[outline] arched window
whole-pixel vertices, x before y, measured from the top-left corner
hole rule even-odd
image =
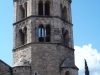
[[[23,32],[24,32],[24,36],[25,40],[24,38],[24,43],[27,43],[27,27],[24,27]]]
[[[20,28],[19,33],[20,45],[26,44],[27,42],[27,28],[25,26],[23,30],[21,29]]]
[[[45,31],[43,25],[40,25],[38,31],[39,42],[44,42],[44,37],[45,33],[44,35]]]
[[[47,1],[45,3],[45,15],[50,15],[50,3],[51,2]]]
[[[21,4],[20,6],[20,13],[21,19],[25,18],[25,10]]]
[[[67,20],[67,10],[65,6],[62,11],[62,18],[65,20]]]
[[[64,28],[62,28],[62,43],[68,46],[69,42],[69,35],[68,30],[64,30]]]
[[[66,71],[65,75],[70,75],[69,71]]]
[[[20,36],[19,37],[20,41],[20,45],[22,45],[26,42],[24,42],[25,38],[24,34],[22,30],[22,29],[19,30],[19,34]]]
[[[20,13],[21,19],[28,17],[27,16],[27,2],[25,2],[24,5],[20,5]]]
[[[38,15],[43,15],[43,2],[41,1],[39,1],[38,6]]]
[[[46,28],[46,42],[50,42],[50,40],[51,30],[50,25],[47,25]]]

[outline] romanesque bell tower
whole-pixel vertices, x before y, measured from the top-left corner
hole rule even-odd
[[[14,4],[14,22],[13,27],[14,31],[14,35],[13,54],[13,75],[78,75],[78,69],[75,65],[74,54],[73,33],[73,27],[71,15],[71,0],[13,0]]]

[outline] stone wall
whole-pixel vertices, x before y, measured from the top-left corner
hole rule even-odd
[[[31,74],[30,70],[30,67],[26,66],[16,66],[18,67],[13,67],[13,75],[31,75],[30,72]]]
[[[0,75],[11,75],[12,73],[12,68],[4,62],[1,60],[0,61]]]
[[[15,1],[14,4],[14,19],[15,21],[14,22],[20,21],[21,20],[20,17],[21,16],[20,11],[19,9],[20,5],[24,4],[26,1],[28,5],[27,8],[28,9],[27,16],[36,15],[38,15],[38,2],[41,0],[18,0],[20,1]],[[48,0],[50,1],[50,16],[57,16],[61,17],[60,4],[61,6],[61,3],[63,8],[65,6],[67,10],[67,13],[68,17],[67,17],[69,22],[71,23],[72,22],[71,15],[71,11],[70,4],[69,0]],[[42,0],[44,4],[46,1],[49,1],[47,0]]]
[[[37,75],[60,75],[61,71],[60,73],[60,67],[63,62],[65,59],[66,58],[68,58],[72,60],[73,63],[74,61],[74,53],[73,55],[74,51],[75,50],[72,50],[59,44],[54,44],[44,43],[46,44],[40,43],[42,44],[33,44],[32,47],[32,61],[31,65],[32,69],[32,75],[35,75],[33,74],[37,73]]]
[[[32,75],[36,74],[35,73],[39,75],[48,75],[46,74],[51,75],[49,74],[56,75],[60,75],[60,67],[63,62],[66,58],[68,58],[72,60],[73,63],[74,61],[74,50],[67,47],[64,47],[64,46],[60,44],[48,43],[29,43],[31,44],[27,44],[27,45],[20,48],[14,50],[13,53],[14,58],[13,63],[14,64],[16,64],[18,60],[22,57],[28,61],[29,61],[29,63],[31,66]]]
[[[13,67],[17,64],[20,59],[20,58],[24,58],[26,60],[30,63],[31,61],[31,54],[32,46],[30,45],[25,45],[23,46],[22,46],[19,48],[13,50]]]
[[[69,73],[69,75],[78,75],[78,69],[70,68],[65,68],[61,70],[61,75],[66,75],[67,70]]]
[[[70,75],[78,75],[77,70],[66,66],[65,69],[61,69],[60,67],[61,65],[64,61],[67,58],[71,60],[72,63],[73,61],[73,65],[75,65],[74,58],[74,52],[73,35],[73,31],[72,27],[73,27],[72,23],[71,14],[71,4],[70,6],[71,0],[42,0],[40,1],[43,1],[43,7],[46,1],[48,1],[50,2],[50,14],[49,16],[43,15],[42,16],[38,15],[38,4],[40,0],[21,0],[17,0],[14,2],[15,14],[14,12],[15,20],[13,25],[14,29],[14,39],[13,56],[13,66],[15,70],[22,68],[22,71],[18,70],[18,72],[14,72],[15,75],[19,73],[23,74],[22,75],[26,72],[23,71],[26,71],[24,66],[22,67],[16,67],[15,65],[20,58],[22,58],[28,61],[31,69],[32,70],[28,71],[32,75],[64,75],[66,70],[70,72]],[[42,24],[45,31],[46,25],[50,25],[51,31],[50,38],[50,42],[39,42],[39,35],[38,31],[39,27]],[[22,31],[24,27],[27,27],[27,41],[25,44],[21,45],[20,44],[21,40],[20,42],[19,29],[22,29]],[[25,2],[27,2],[27,17],[22,19],[19,17],[21,17],[20,8],[19,10],[20,5],[24,5]],[[62,12],[65,7],[66,9],[66,13],[63,15],[66,16],[68,17],[64,18],[62,16]],[[68,34],[67,36],[67,40],[66,38],[63,38],[63,31],[65,34],[66,30]]]
[[[68,45],[66,45],[72,48],[73,48],[73,38],[72,34],[73,36],[72,29],[72,25],[66,22],[65,22],[59,18],[53,17],[37,17],[33,18],[34,17],[30,18],[21,22],[18,23],[14,25],[14,48],[16,48],[20,46],[20,38],[18,37],[20,37],[19,33],[19,29],[24,29],[22,28],[27,27],[27,43],[25,44],[33,42],[39,42],[38,37],[38,29],[40,24],[41,26],[41,23],[44,27],[45,29],[46,25],[48,25],[49,24],[51,29],[50,33],[51,31],[51,36],[50,37],[51,41],[49,42],[56,43],[62,43],[62,28],[64,28],[65,32],[67,30],[69,35],[68,36],[69,40],[68,38],[69,42],[68,40]]]

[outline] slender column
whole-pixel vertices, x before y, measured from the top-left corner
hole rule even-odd
[[[43,2],[43,15],[45,15],[45,2]]]
[[[46,42],[46,28],[44,26],[44,42]]]

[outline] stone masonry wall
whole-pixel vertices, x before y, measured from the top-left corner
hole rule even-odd
[[[78,75],[78,70],[73,68],[65,68],[61,70],[61,75],[65,75],[67,70],[69,73],[69,75]]]
[[[13,67],[13,75],[31,75],[30,72],[31,74],[30,70],[30,67],[26,66],[19,66],[17,67]]]
[[[57,44],[53,44],[45,43],[47,44],[40,43],[42,44],[36,43],[38,44],[33,44],[32,47],[32,54],[31,58],[32,56],[32,61],[31,65],[32,69],[32,75],[35,75],[33,74],[37,73],[37,75],[60,75],[60,67],[62,63],[65,59],[66,58],[70,58],[74,63],[73,59],[74,61],[73,50],[71,50],[67,48],[64,47],[64,46]]]
[[[0,61],[0,75],[11,75],[12,69],[11,67],[6,64],[6,63],[1,60]]]
[[[22,57],[28,61],[29,61],[29,63],[31,66],[32,75],[35,75],[35,73],[39,75],[48,75],[46,74],[51,75],[51,74],[54,75],[60,75],[60,67],[63,62],[65,59],[65,58],[69,58],[70,59],[74,62],[74,50],[72,50],[69,48],[62,46],[64,45],[49,43],[32,43],[26,46],[23,46],[19,48],[14,50],[13,52],[13,56],[14,60],[13,61],[13,65],[17,63],[18,60]]]
[[[72,34],[73,36],[72,31],[72,25],[63,21],[62,20],[58,18],[46,17],[37,17],[33,18],[34,17],[30,18],[27,20],[25,20],[15,25],[14,26],[14,48],[16,48],[20,46],[19,29],[24,29],[22,28],[27,27],[27,43],[25,44],[33,42],[39,42],[38,37],[38,31],[39,25],[43,24],[42,25],[45,27],[43,28],[47,27],[45,26],[49,24],[51,28],[51,34],[50,38],[51,36],[51,41],[49,42],[56,43],[61,43],[62,37],[62,28],[63,28],[68,31],[69,35],[69,45],[68,46],[72,48],[73,48],[73,38]]]
[[[15,64],[16,65],[20,59],[21,58],[25,59],[26,60],[30,63],[31,61],[31,48],[33,48],[29,45],[25,45],[27,46],[23,46],[17,49],[13,50],[13,68]]]
[[[27,16],[36,15],[38,15],[38,2],[41,0],[18,0],[20,1],[15,1],[14,4],[14,22],[16,22],[20,20],[20,16],[21,16],[19,8],[20,8],[20,5],[24,4],[26,1],[28,6],[27,7],[28,11],[27,9],[28,13],[27,11]],[[61,13],[60,10],[60,5],[61,3],[63,8],[65,5],[67,9],[67,13],[68,17],[67,17],[69,22],[72,23],[71,15],[71,11],[70,4],[68,1],[69,0],[42,0],[44,4],[46,1],[50,1],[50,16],[59,16],[59,18]]]

